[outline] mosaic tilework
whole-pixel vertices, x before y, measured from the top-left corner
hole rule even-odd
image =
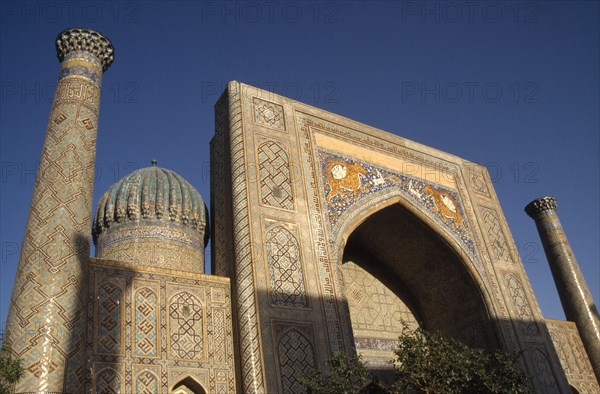
[[[394,358],[393,351],[397,346],[397,340],[402,332],[402,323],[406,322],[410,327],[418,327],[418,323],[409,308],[404,304],[400,298],[373,276],[358,265],[350,261],[342,264],[344,291],[349,307],[356,348],[359,353],[363,354],[364,360],[368,362],[374,359],[390,360]],[[366,349],[368,354],[364,354]]]
[[[137,375],[135,383],[135,394],[154,394],[159,393],[159,386],[158,379],[156,375],[149,371],[145,370]]]
[[[212,341],[213,345],[212,350],[212,356],[215,363],[221,364],[226,362],[227,358],[226,350],[227,346],[226,334],[225,329],[225,310],[221,309],[213,308],[213,324],[212,331],[213,337]]]
[[[257,98],[253,98],[254,114],[254,120],[255,124],[283,131],[285,131],[285,121],[283,107],[277,104]]]
[[[402,322],[418,326],[417,321],[408,307],[402,302],[400,298],[373,276],[353,262],[346,262],[342,266],[344,289],[352,316],[352,324],[355,335],[362,336],[366,335],[383,336],[389,339],[397,339],[401,332]]]
[[[486,208],[482,208],[483,220],[484,225],[493,254],[493,255],[497,260],[505,262],[511,262],[512,260],[504,234],[499,220],[496,213],[492,210]]]
[[[485,197],[490,198],[490,194],[484,177],[481,170],[474,168],[470,168],[468,172],[469,172],[468,177],[471,184],[475,192],[480,195]]]
[[[12,342],[15,355],[23,360],[25,374],[16,387],[16,392],[82,392],[85,363],[85,322],[84,315],[87,286],[83,269],[90,250],[89,230],[91,216],[95,150],[101,75],[95,73],[103,67],[96,56],[63,48],[61,53],[69,58],[61,66],[61,75],[57,85],[33,193],[6,327],[8,339],[15,338]],[[69,46],[68,37],[61,35],[57,42]],[[88,42],[93,46],[98,36]],[[98,46],[98,55],[105,51]]]
[[[135,331],[134,337],[135,339],[134,354],[139,357],[156,357],[158,348],[157,343],[158,337],[157,333],[158,327],[158,315],[157,307],[159,304],[157,295],[154,291],[147,287],[142,287],[135,292],[134,299]]]
[[[271,304],[276,306],[307,307],[307,301],[301,263],[301,257],[299,243],[297,237],[281,225],[276,225],[272,222],[267,222],[271,224],[266,233],[266,251],[270,282],[270,298]]]
[[[476,247],[458,193],[440,186],[428,183],[422,180],[395,173],[366,163],[360,163],[348,158],[335,154],[320,150],[318,152],[324,183],[324,193],[327,204],[327,212],[331,224],[335,225],[342,214],[352,206],[358,203],[362,197],[387,188],[395,188],[399,190],[411,201],[426,209],[436,221],[442,224],[454,234],[472,255],[476,255]]]
[[[231,221],[233,215],[230,191],[232,190],[231,181],[231,174],[226,145],[226,135],[229,131],[228,123],[229,121],[227,100],[229,91],[225,91],[215,105],[215,134],[210,143],[210,157],[211,163],[210,167],[211,213],[210,217],[212,230],[211,254],[213,262],[212,272],[216,275],[228,277],[233,277],[234,266],[230,262],[234,261],[232,244],[233,244]]]
[[[546,354],[540,349],[535,349],[533,352],[533,360],[535,372],[535,378],[537,382],[542,389],[544,393],[551,394],[558,393],[560,392],[548,361]]]
[[[99,201],[94,221],[93,234],[97,257],[114,260],[134,262],[152,266],[198,272],[204,272],[204,247],[208,239],[206,232],[207,220],[205,203],[196,189],[175,172],[154,166],[139,169],[129,174],[111,186]]]
[[[99,201],[96,216],[94,222],[94,239],[96,240],[107,230],[116,227],[139,224],[140,219],[157,227],[168,224],[175,225],[188,229],[202,241],[204,236],[207,218],[204,201],[196,189],[183,178],[175,172],[154,165],[139,169],[127,175],[112,185]]]
[[[204,348],[204,340],[203,315],[202,306],[199,300],[191,294],[186,292],[178,293],[171,301],[169,308],[170,347],[173,357],[192,360],[203,356]]]
[[[316,367],[314,348],[309,338],[297,329],[293,328],[288,330],[284,333],[279,341],[277,352],[279,359],[280,377],[283,393],[298,394],[306,392],[304,386],[298,381],[298,377],[308,369]]]
[[[294,210],[294,199],[291,179],[289,157],[285,150],[278,144],[273,141],[267,141],[262,143],[258,148],[258,160],[260,176],[261,197],[262,203],[269,206],[291,210]]]
[[[99,288],[97,299],[97,322],[98,326],[97,333],[96,347],[95,351],[99,353],[112,354],[119,354],[122,340],[121,335],[121,314],[122,292],[121,288],[110,283],[104,283]]]
[[[210,379],[208,371],[203,369],[198,371],[191,372],[185,368],[171,368],[168,375],[169,386],[173,391],[169,390],[169,393],[180,394],[189,394],[209,392],[214,392],[214,388],[208,389],[208,385],[207,383]]]
[[[545,319],[552,341],[557,352],[562,366],[570,385],[576,388],[581,393],[600,394],[600,388],[580,337],[575,323],[566,321],[561,321],[550,319]]]
[[[345,351],[343,333],[351,335],[348,329],[342,326],[337,301],[338,294],[332,283],[339,283],[339,271],[335,266],[336,262],[329,249],[328,228],[326,221],[326,213],[322,209],[321,203],[322,191],[317,187],[322,177],[318,159],[314,154],[316,148],[313,143],[310,119],[299,118],[296,126],[299,131],[299,143],[302,148],[302,160],[306,160],[306,165],[308,169],[306,181],[313,185],[308,191],[308,214],[311,219],[311,238],[314,243],[314,249],[315,257],[318,262],[317,267],[319,281],[321,284],[320,289],[321,303],[326,319],[326,339],[329,343],[330,351]]]
[[[520,321],[521,328],[524,333],[530,335],[536,335],[539,331],[524,290],[520,280],[511,274],[507,274],[505,277],[507,287],[518,317]]]
[[[101,394],[120,394],[122,391],[121,387],[122,383],[122,380],[119,374],[114,369],[110,368],[105,368],[99,372],[96,377],[96,385],[95,389],[96,393]]]
[[[124,228],[112,234],[107,234],[106,238],[112,240],[98,249],[96,255],[102,258],[119,261],[137,262],[143,265],[181,270],[193,272],[204,272],[204,246],[195,242],[189,242],[185,233],[172,229],[158,227],[150,230],[142,228]],[[118,240],[112,237],[117,236]]]
[[[248,215],[247,185],[245,161],[245,144],[239,86],[229,86],[234,88],[229,91],[228,102],[224,103],[227,107],[230,129],[223,131],[229,134],[232,194],[233,232],[236,287],[238,326],[238,343],[240,354],[241,376],[244,393],[258,393],[265,392],[260,340],[259,327],[254,282],[254,266],[252,256],[252,248],[250,234],[250,225]],[[255,112],[255,122],[263,122],[260,112]],[[278,121],[273,125],[284,125]],[[264,103],[257,101],[259,105]]]
[[[499,336],[510,346],[520,346],[521,339],[543,343],[542,335],[523,337],[518,325],[513,326],[509,321],[513,312],[503,278],[495,273],[485,248],[479,261],[474,245],[483,246],[488,237],[479,211],[472,205],[484,199],[482,188],[465,175],[466,162],[426,147],[403,144],[402,140],[323,111],[276,98],[277,105],[284,103],[286,119],[294,122],[285,124],[290,136],[266,129],[270,126],[258,124],[254,91],[233,81],[217,104],[217,132],[211,144],[211,158],[217,165],[211,185],[215,202],[215,233],[220,234],[215,256],[219,266],[215,272],[226,273],[236,280],[236,315],[239,327],[240,375],[244,381],[241,388],[246,392],[278,392],[275,380],[266,369],[276,365],[277,352],[269,347],[272,337],[268,332],[269,316],[294,319],[291,311],[283,308],[268,308],[271,293],[257,290],[269,289],[270,280],[264,244],[259,239],[266,239],[266,226],[257,224],[265,214],[282,222],[296,222],[299,226],[305,262],[312,269],[306,273],[307,284],[321,302],[311,306],[319,317],[319,331],[315,341],[320,356],[329,352],[352,347],[350,321],[341,299],[338,263],[344,245],[333,241],[343,236],[337,231],[365,213],[363,206],[375,207],[386,196],[404,200],[412,211],[439,232],[453,248],[458,247],[468,269],[478,269],[474,275],[477,285],[481,287],[492,319],[500,317],[509,319]],[[258,177],[258,147],[268,138],[285,140],[282,146],[295,166],[293,177],[296,215],[281,209],[265,209],[260,188],[256,181]],[[359,183],[327,182],[318,151],[341,152],[347,168],[353,163],[371,165],[372,169],[349,167]],[[422,181],[409,189],[389,178],[401,173],[400,167],[385,164],[387,154],[398,163],[415,164],[426,172],[407,180]],[[333,226],[327,208],[340,200],[352,200],[356,202],[338,216]],[[482,329],[469,310],[468,316],[451,329],[475,332]],[[488,205],[499,211],[491,185],[487,183],[491,196],[485,198]],[[234,253],[228,253],[226,245],[233,245]],[[524,290],[529,298],[531,290],[527,286]],[[489,182],[486,174],[482,172],[483,180]],[[349,149],[337,148],[336,142]],[[391,181],[382,185],[381,179]],[[503,217],[497,216],[503,226]],[[430,169],[434,175],[425,174]]]
[[[122,364],[122,370],[116,369],[121,377],[122,393],[131,393],[142,387],[151,392],[170,392],[174,384],[188,376],[192,376],[205,387],[207,392],[216,392],[218,385],[228,393],[235,393],[234,353],[231,314],[231,296],[229,283],[226,279],[189,272],[164,270],[151,267],[141,267],[135,263],[90,259],[90,290],[88,312],[88,320],[94,321],[94,302],[105,283],[113,283],[120,286],[119,278],[123,278],[124,289],[121,303],[124,307],[121,319],[123,330],[123,350],[121,354],[98,353],[94,349],[94,342],[89,334],[87,353],[96,371],[112,365]],[[90,392],[97,384],[92,375],[88,373],[86,392]],[[95,323],[89,323],[88,332],[92,334]],[[157,380],[153,380],[145,371],[154,375]],[[159,391],[153,391],[155,381]],[[219,370],[219,379],[213,379]]]
[[[131,392],[137,394],[155,394],[165,392],[162,388],[161,378],[162,374],[160,365],[137,364],[133,364],[131,370],[131,384],[126,386],[126,390],[131,386]],[[129,372],[126,372],[126,377],[127,375]]]

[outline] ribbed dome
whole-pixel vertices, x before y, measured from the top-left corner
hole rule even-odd
[[[98,257],[132,261],[141,261],[153,265],[163,265],[162,261],[184,258],[177,251],[189,247],[192,254],[196,254],[192,249],[199,249],[202,253],[208,239],[206,206],[198,191],[179,175],[172,171],[154,166],[138,169],[111,186],[99,201],[93,227],[93,237]]]

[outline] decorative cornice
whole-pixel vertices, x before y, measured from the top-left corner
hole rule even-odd
[[[534,220],[538,219],[543,212],[557,210],[557,200],[553,197],[547,196],[545,197],[539,198],[529,203],[525,208],[525,212]]]
[[[65,30],[59,34],[56,40],[56,47],[58,59],[62,62],[69,53],[76,51],[80,51],[89,53],[95,56],[102,65],[102,70],[105,71],[110,67],[114,59],[114,48],[110,40],[101,34],[93,30],[78,28],[71,28]]]

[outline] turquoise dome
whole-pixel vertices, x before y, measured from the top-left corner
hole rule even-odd
[[[174,172],[154,165],[139,169],[131,173],[112,185],[99,201],[93,224],[93,237],[96,248],[96,256],[101,258],[141,262],[151,265],[164,266],[164,261],[171,261],[168,267],[174,266],[173,260],[189,260],[189,256],[196,260],[203,252],[208,240],[207,211],[205,203],[198,191],[183,178]]]

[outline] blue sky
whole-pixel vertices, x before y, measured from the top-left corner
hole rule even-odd
[[[0,204],[0,321],[4,323],[39,156],[59,68],[53,40],[65,28],[75,26],[94,28],[112,40],[116,50],[115,62],[104,76],[98,140],[94,205],[109,186],[123,176],[157,158],[159,165],[176,171],[193,184],[209,203],[209,143],[214,131],[213,104],[229,80],[238,80],[287,96],[487,166],[538,301],[546,317],[565,318],[533,221],[522,210],[530,200],[543,195],[557,196],[559,216],[596,301],[600,303],[599,122],[599,3],[566,1],[514,2],[319,1],[277,1],[142,2],[4,1],[0,3],[1,161]]]

